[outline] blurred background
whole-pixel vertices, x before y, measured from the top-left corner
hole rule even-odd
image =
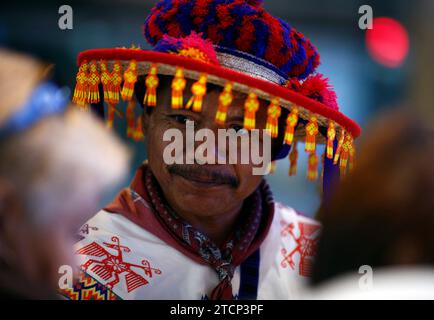
[[[363,127],[379,113],[384,110],[406,105],[422,115],[434,127],[434,68],[431,61],[434,56],[434,0],[428,0],[328,0],[264,0],[265,7],[273,14],[285,20],[312,40],[319,50],[322,63],[318,71],[327,75],[337,92],[341,110]],[[77,54],[85,49],[137,45],[144,49],[149,48],[142,34],[142,25],[150,9],[157,1],[147,0],[121,0],[54,1],[16,1],[3,4],[0,14],[0,45],[29,53],[56,65],[54,77],[60,84],[73,89],[75,84]],[[276,173],[268,178],[278,200],[297,209],[308,216],[312,216],[319,205],[321,187],[317,184],[308,182],[305,177],[307,159],[300,153],[298,176],[289,178],[287,174],[288,162],[284,160],[278,163]],[[363,5],[372,6],[374,18],[388,17],[377,21],[379,27],[368,33],[359,28],[359,8]],[[59,6],[69,4],[73,10],[73,30],[61,30],[58,26]],[[134,143],[124,139],[136,151],[131,171],[131,177],[137,166],[147,157],[142,143]],[[118,121],[116,128],[120,135],[125,133],[124,121]]]

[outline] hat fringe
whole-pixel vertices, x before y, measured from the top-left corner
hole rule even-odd
[[[146,87],[147,88],[145,94],[143,103],[145,106],[152,107],[156,107],[157,103],[157,89],[159,84],[158,73],[158,68],[156,64],[153,64],[150,69],[148,76],[147,76],[145,81]]]
[[[98,67],[96,61],[91,61],[89,66],[88,85],[88,89],[87,87],[88,93],[87,92],[88,96],[87,102],[90,103],[98,103],[100,100],[99,89],[100,79],[100,75],[98,69]]]
[[[216,123],[220,125],[224,125],[226,121],[227,113],[227,111],[233,100],[233,93],[232,95],[233,83],[231,82],[227,82],[224,87],[222,92],[219,97],[219,102],[215,119]]]
[[[182,109],[183,107],[183,93],[187,83],[184,77],[184,72],[183,68],[179,67],[177,67],[175,71],[175,75],[173,80],[172,83],[172,109]]]
[[[336,135],[335,125],[333,121],[331,121],[330,120],[329,125],[327,132],[326,154],[326,155],[328,159],[333,159],[333,143],[335,139]]]
[[[80,65],[79,70],[76,77],[76,86],[74,92],[72,101],[76,104],[80,106],[84,106],[87,102],[88,91],[87,86],[88,88],[88,75],[87,73],[88,69],[88,65],[86,61]]]
[[[277,98],[273,98],[268,108],[268,116],[266,126],[266,131],[270,134],[272,138],[276,138],[278,135],[278,118],[280,117],[281,113],[281,108],[279,104],[279,99]]]
[[[245,109],[244,118],[244,128],[248,130],[253,130],[256,126],[256,112],[258,111],[260,104],[258,98],[256,94],[252,92],[250,92],[245,102],[244,111]]]
[[[127,69],[122,74],[122,66],[120,61],[115,61],[111,73],[105,60],[97,61],[93,60],[89,62],[83,61],[80,66],[76,78],[76,84],[72,101],[84,110],[89,110],[89,105],[100,102],[99,86],[102,86],[104,101],[108,104],[106,124],[108,128],[113,128],[115,116],[123,118],[125,114],[117,108],[121,98],[127,102],[125,115],[127,123],[127,136],[135,141],[143,140],[142,117],[135,118],[136,101],[134,97],[134,87],[138,80],[138,69],[136,60],[130,61]],[[333,155],[333,146],[338,134],[335,122],[331,120],[328,123],[325,152],[322,158],[333,159],[333,165],[339,165],[341,176],[345,176],[347,171],[352,172],[355,160],[355,150],[353,137],[344,130],[340,130],[336,150]],[[171,105],[173,109],[191,109],[196,112],[202,112],[203,99],[207,92],[208,75],[204,73],[200,74],[199,78],[191,87],[192,96],[184,107],[183,96],[187,84],[183,67],[177,67],[171,85],[172,90]],[[318,169],[319,161],[316,148],[319,126],[316,114],[310,113],[305,128],[305,151],[309,154],[308,159],[307,178],[310,182],[318,180]],[[284,137],[284,143],[292,146],[289,156],[290,167],[288,172],[289,176],[295,176],[297,172],[298,153],[295,132],[299,122],[300,112],[298,106],[293,106],[287,116]],[[234,100],[233,91],[234,83],[228,80],[224,85],[222,91],[219,96],[215,122],[220,125],[225,125],[228,109]],[[143,104],[149,107],[157,107],[157,91],[159,84],[158,71],[158,63],[150,66],[145,82],[146,88]],[[278,123],[282,113],[280,99],[271,97],[267,112],[266,131],[273,138],[278,137],[279,131]],[[256,114],[260,106],[258,95],[254,92],[250,91],[245,101],[244,108],[244,129],[253,130],[256,126]],[[273,173],[277,169],[274,160],[270,165],[270,172]],[[305,119],[307,114],[302,114]]]
[[[333,163],[334,165],[338,164],[338,163],[340,156],[342,148],[342,146],[344,142],[346,134],[347,133],[343,130],[341,133],[336,150]]]
[[[136,130],[136,126],[135,111],[136,103],[133,98],[132,100],[128,101],[128,103],[126,109],[127,129],[127,137],[129,138],[133,138]]]
[[[130,101],[133,99],[134,87],[138,79],[137,70],[137,63],[135,60],[131,60],[133,61],[130,61],[128,69],[125,71],[124,76],[124,82],[123,87],[121,93],[122,99],[125,101]]]
[[[307,179],[310,181],[316,181],[318,178],[318,164],[319,162],[317,153],[315,151],[311,153],[310,152],[308,159],[308,164]]]
[[[269,174],[274,174],[276,172],[277,166],[277,161],[271,161],[269,164]]]
[[[319,129],[316,116],[312,115],[311,115],[305,129],[306,130],[306,134],[305,151],[308,153],[315,153],[316,151],[316,137],[319,132]]]
[[[297,172],[298,153],[297,145],[296,141],[292,146],[292,149],[289,155],[290,164],[289,171],[289,176],[295,176]]]
[[[189,109],[192,107],[193,112],[202,112],[203,98],[206,94],[207,90],[206,83],[207,85],[207,74],[201,74],[198,81],[193,84],[191,88],[192,96],[187,103],[185,107],[185,109]]]

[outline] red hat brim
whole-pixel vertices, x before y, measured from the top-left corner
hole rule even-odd
[[[126,67],[131,60],[137,61],[138,69],[138,75],[146,75],[151,65],[155,63],[159,65],[159,74],[174,74],[175,68],[180,67],[184,68],[186,78],[197,79],[202,72],[208,74],[208,82],[223,86],[226,81],[230,81],[234,83],[234,90],[245,93],[249,93],[253,90],[260,98],[267,100],[274,98],[279,98],[282,107],[289,109],[295,106],[299,107],[300,116],[305,119],[309,119],[309,115],[313,113],[317,115],[319,125],[327,127],[330,120],[336,123],[336,128],[339,132],[343,129],[355,139],[361,134],[361,128],[357,123],[340,112],[290,89],[286,87],[239,72],[228,68],[173,54],[137,49],[113,48],[111,49],[94,49],[81,52],[78,57],[78,66],[87,61],[97,61],[104,60],[109,64],[119,60]]]

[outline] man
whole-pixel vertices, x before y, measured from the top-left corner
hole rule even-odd
[[[108,291],[112,299],[287,299],[296,297],[299,280],[309,275],[319,230],[317,223],[296,213],[293,209],[274,203],[271,192],[262,175],[255,174],[256,161],[252,152],[248,156],[249,161],[239,161],[245,150],[232,141],[227,144],[210,143],[222,128],[240,137],[245,136],[262,156],[275,160],[286,157],[292,145],[290,174],[296,174],[296,142],[306,137],[306,149],[309,154],[309,179],[314,180],[318,177],[318,157],[315,144],[327,141],[328,149],[324,179],[332,182],[339,157],[342,173],[353,156],[353,139],[361,133],[359,127],[337,110],[336,96],[322,76],[313,73],[319,62],[319,55],[309,40],[283,22],[266,12],[260,1],[199,1],[159,1],[145,22],[145,36],[155,50],[151,51],[124,48],[91,50],[81,53],[78,60],[80,66],[74,100],[81,105],[95,104],[100,112],[102,99],[92,97],[99,94],[98,83],[108,104],[108,125],[112,126],[120,96],[126,101],[127,135],[134,139],[146,138],[148,160],[138,171],[129,188],[123,190],[113,202],[88,222],[89,230],[76,246],[82,272],[81,282],[64,294],[73,299],[100,298]],[[88,281],[103,284],[100,292],[85,290]],[[136,97],[144,109],[144,115],[135,120]],[[231,161],[230,148],[235,144],[237,161]],[[253,143],[256,130],[267,133]],[[186,143],[179,147],[176,131]],[[123,67],[123,86],[118,82]],[[269,149],[267,141],[271,136],[273,140]],[[190,134],[192,123],[197,133]]]
[[[105,193],[119,183],[127,167],[127,152],[118,139],[109,134],[98,121],[86,114],[71,108],[67,110],[69,104],[64,92],[46,80],[47,66],[28,56],[0,49],[0,138],[0,296],[4,298],[30,298],[35,299],[56,298],[60,283],[66,285],[68,277],[72,282],[72,274],[65,274],[75,263],[71,246],[77,240],[75,231],[100,204]],[[60,281],[62,274],[65,281]]]

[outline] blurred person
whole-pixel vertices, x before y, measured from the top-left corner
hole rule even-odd
[[[195,130],[208,129],[207,136],[215,136],[220,129],[231,130],[242,137],[251,137],[254,130],[266,131],[272,137],[271,150],[265,150],[265,138],[259,140],[259,148],[276,160],[287,158],[290,151],[290,175],[295,175],[297,167],[297,142],[305,141],[309,158],[308,179],[314,181],[320,178],[320,157],[317,144],[327,144],[327,155],[323,172],[325,194],[333,172],[346,169],[354,139],[360,134],[359,126],[339,111],[335,92],[330,87],[325,77],[315,71],[319,63],[319,53],[309,40],[285,22],[268,13],[260,1],[233,0],[227,1],[158,1],[146,20],[144,30],[146,39],[154,48],[150,51],[133,48],[93,49],[80,53],[74,101],[87,109],[89,105],[101,112],[107,110],[107,126],[112,127],[116,114],[123,114],[118,105],[120,99],[126,101],[127,136],[138,141],[145,137],[148,160],[138,169],[130,186],[119,193],[112,203],[89,220],[76,249],[82,272],[80,283],[63,294],[72,299],[288,299],[296,296],[299,285],[310,273],[316,240],[320,227],[318,223],[281,204],[275,203],[263,174],[252,174],[256,164],[250,159],[246,164],[208,161],[187,163],[188,146],[201,147],[189,134],[189,124],[194,123]],[[174,141],[168,141],[164,134],[177,129],[185,143],[179,152],[173,152],[178,162],[168,164],[166,151]],[[213,143],[208,153],[214,159],[228,157]],[[136,113],[137,99],[144,111],[139,117]],[[237,147],[238,156],[243,152]]]
[[[31,57],[0,48],[0,136],[0,298],[44,299],[57,297],[59,285],[59,268],[63,265],[75,265],[72,248],[78,229],[99,206],[103,195],[117,184],[126,172],[128,155],[124,146],[105,129],[103,125],[89,115],[75,109],[67,108],[69,104],[65,92],[46,80],[49,67]]]
[[[399,110],[384,115],[373,124],[360,148],[360,153],[355,171],[340,187],[330,202],[322,206],[317,217],[324,225],[311,280],[313,286],[313,295],[307,295],[308,298],[331,299],[434,299],[434,133],[426,123],[407,110]]]

